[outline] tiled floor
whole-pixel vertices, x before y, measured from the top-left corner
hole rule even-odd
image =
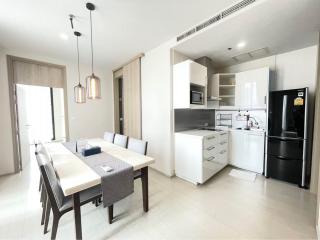
[[[135,193],[115,206],[115,214],[119,218],[110,226],[107,221],[107,210],[100,206],[96,208],[91,204],[82,207],[82,226],[84,239],[149,239],[203,239],[240,238],[245,239],[249,238],[298,239],[316,239],[316,232],[314,227],[316,199],[307,191],[300,189],[295,186],[273,180],[267,180],[260,175],[254,183],[234,178],[228,175],[231,168],[227,168],[204,185],[197,187],[178,178],[169,178],[151,170],[149,175],[150,199],[150,209],[149,213],[144,213],[142,208],[141,185],[140,181],[135,182]],[[50,239],[50,233],[43,235],[43,229],[40,225],[41,210],[39,201],[38,184],[39,176],[37,166],[33,164],[20,174],[0,178],[0,239]],[[61,218],[57,235],[57,239],[74,239],[73,213],[69,213]]]

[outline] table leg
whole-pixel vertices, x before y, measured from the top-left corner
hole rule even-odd
[[[108,206],[108,210],[109,224],[112,224],[113,218],[113,210],[114,206],[113,205],[109,205],[111,206]]]
[[[80,200],[80,198],[79,193],[74,193],[73,196],[73,203],[74,217],[75,225],[76,239],[82,239],[82,235],[81,220]]]
[[[141,174],[142,186],[143,202],[143,208],[145,212],[148,212],[149,208],[148,190],[148,167],[145,167],[141,169]]]

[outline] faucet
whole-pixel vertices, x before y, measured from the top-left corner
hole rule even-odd
[[[243,115],[246,117],[246,125],[245,130],[250,130],[250,124],[249,123],[250,119],[250,115],[248,111],[245,111],[247,112]]]
[[[251,116],[250,115],[249,120],[251,119],[254,120],[254,123],[257,128],[259,128],[259,123],[256,118],[255,118]]]

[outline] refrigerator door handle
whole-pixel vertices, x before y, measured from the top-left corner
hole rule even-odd
[[[298,159],[288,158],[280,155],[278,156],[274,156],[277,158],[283,160],[289,160],[287,161],[294,160],[300,160]]]
[[[301,141],[305,140],[302,138],[298,138],[286,137],[272,136],[268,136],[268,138],[281,140],[284,141],[288,140],[297,141],[297,140]]]

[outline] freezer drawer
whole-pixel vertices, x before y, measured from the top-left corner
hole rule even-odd
[[[288,182],[297,184],[301,184],[302,174],[302,159],[290,159],[290,160],[268,155],[267,157],[268,161],[267,172],[267,177],[269,177],[280,180]]]
[[[271,155],[278,157],[279,156],[284,158],[293,159],[302,159],[303,157],[303,140],[292,140],[269,137],[268,138],[268,154]]]

